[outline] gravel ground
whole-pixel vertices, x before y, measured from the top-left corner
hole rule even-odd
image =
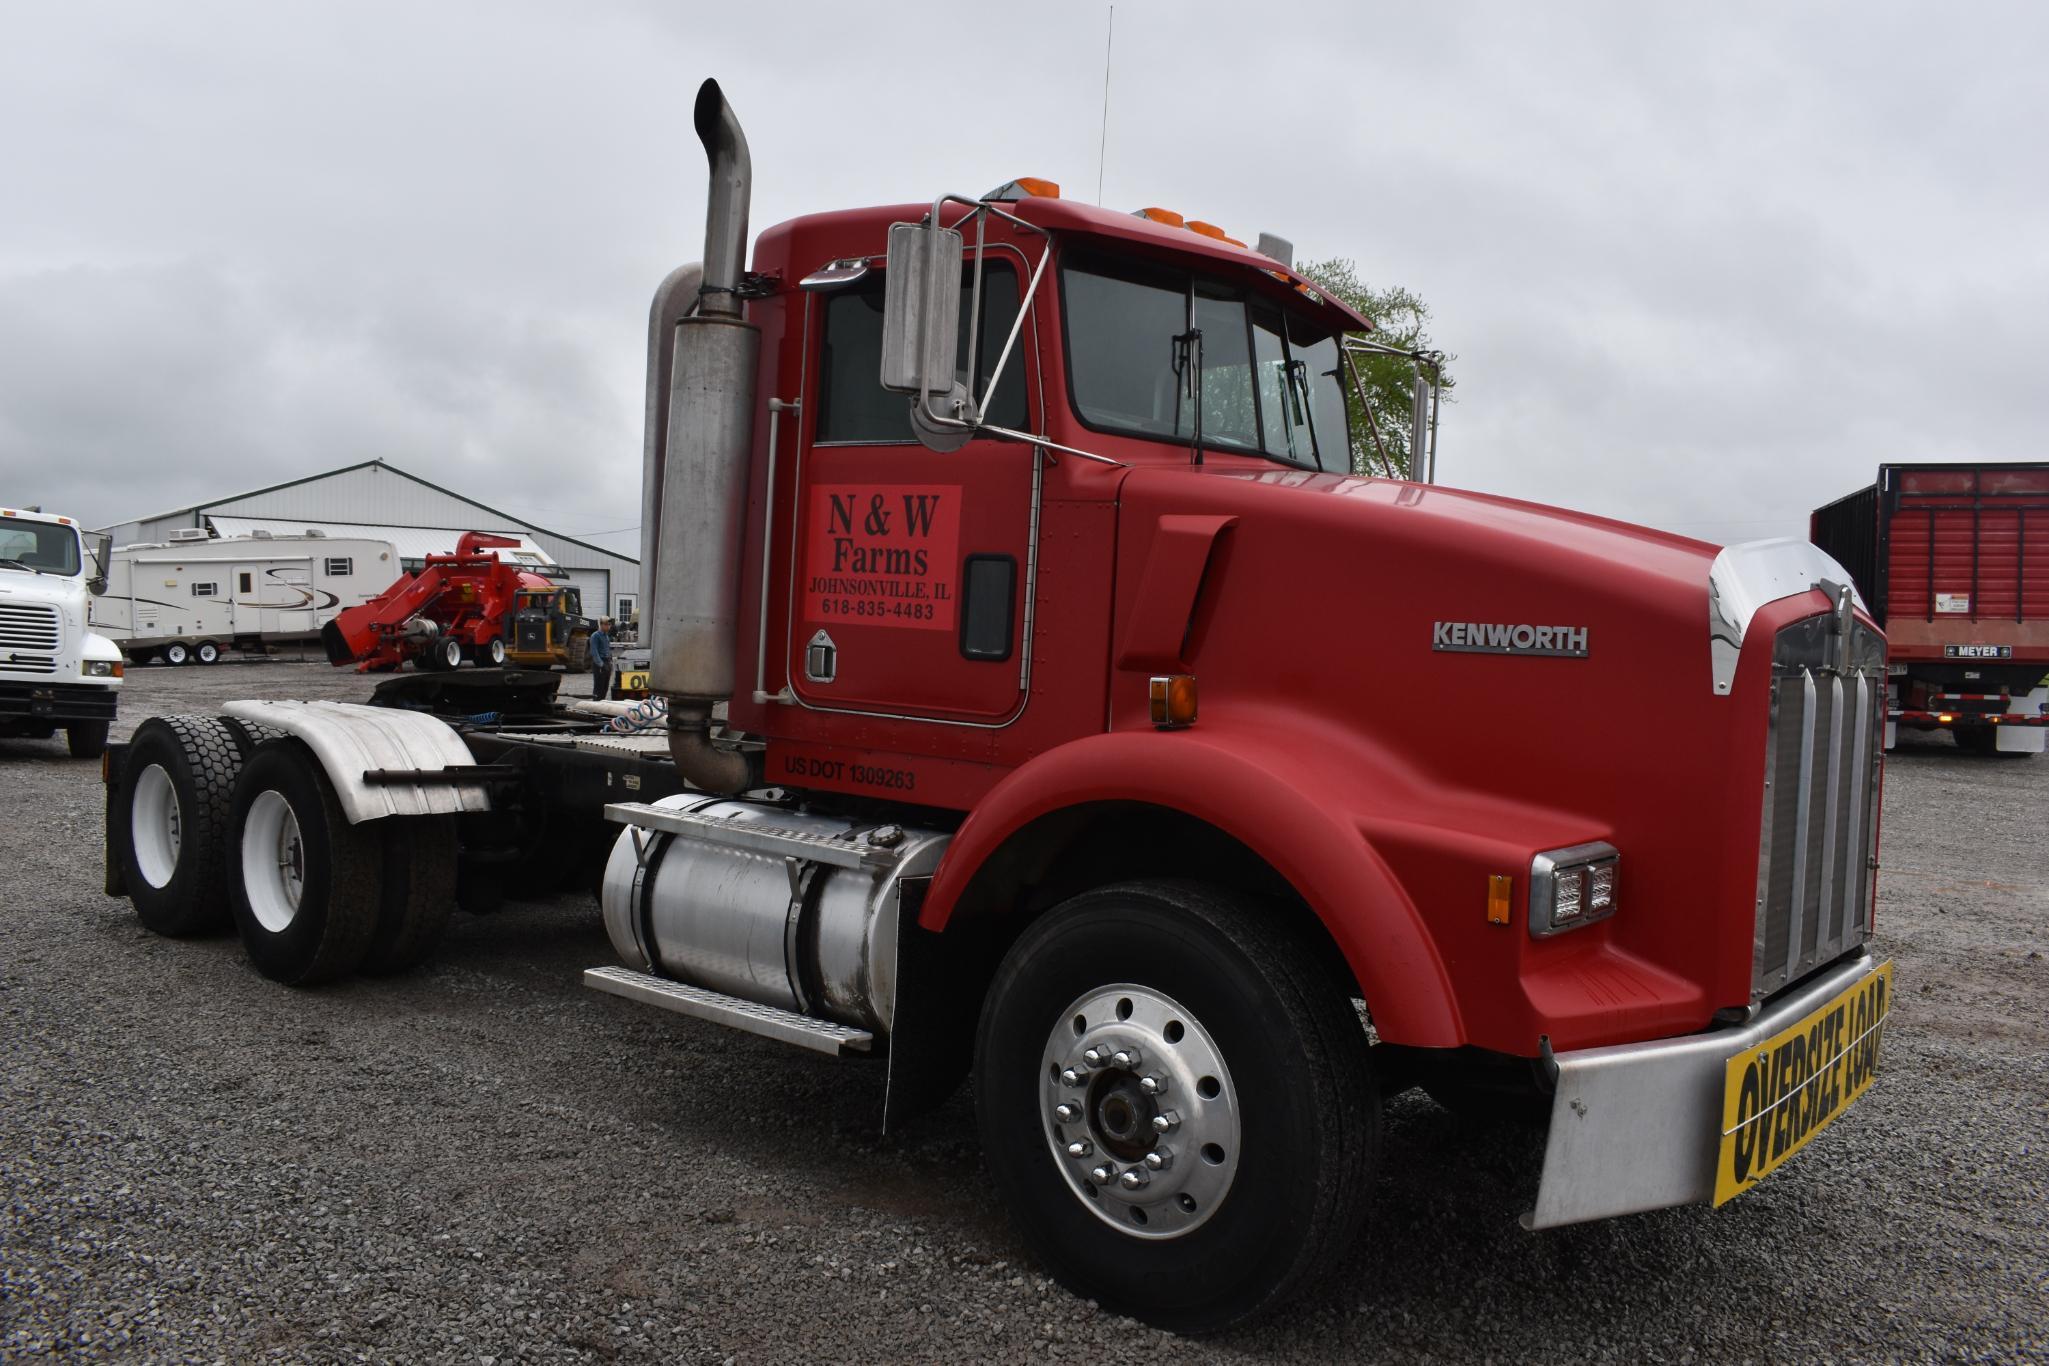
[[[1974,760],[1938,737],[1909,739],[1887,768],[1880,948],[1896,958],[1901,992],[1878,1085],[1842,1123],[1761,1188],[1720,1212],[1680,1209],[1532,1236],[1515,1225],[1536,1177],[1537,1137],[1467,1127],[1414,1093],[1393,1102],[1370,1230],[1325,1291],[1257,1329],[1202,1343],[1180,1342],[1077,1301],[1036,1271],[991,1201],[965,1096],[888,1140],[874,1134],[882,1074],[585,992],[578,971],[611,958],[592,901],[574,896],[457,920],[433,964],[397,979],[291,993],[254,975],[232,938],[178,943],[152,937],[100,889],[98,766],[63,758],[62,742],[0,741],[6,794],[0,946],[0,1358],[56,1352],[169,1359],[528,1360],[1102,1359],[1154,1353],[1189,1359],[1595,1360],[2042,1359],[2049,1354],[2049,826],[2049,759]],[[367,681],[315,664],[136,669],[123,704],[123,730],[153,712],[207,710],[230,696],[364,697]]]

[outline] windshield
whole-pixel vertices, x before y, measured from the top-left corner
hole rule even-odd
[[[1261,455],[1307,467],[1349,474],[1351,458],[1338,336],[1304,316],[1227,283],[1175,268],[1075,252],[1062,265],[1062,285],[1071,391],[1078,415],[1091,428],[1186,443],[1195,440],[1197,413],[1189,369],[1200,365],[1200,432],[1204,447]]]
[[[81,561],[78,535],[73,528],[59,524],[29,521],[8,517],[0,520],[0,561],[49,573],[70,576],[80,573]]]

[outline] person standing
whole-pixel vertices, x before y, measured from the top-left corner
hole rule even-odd
[[[613,678],[611,629],[613,624],[610,618],[601,618],[596,629],[588,639],[588,659],[592,677],[591,698],[601,700],[609,697]]]

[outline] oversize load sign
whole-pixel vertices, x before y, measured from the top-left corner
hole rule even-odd
[[[1883,1024],[1890,1008],[1893,971],[1890,962],[1794,1025],[1727,1061],[1714,1204],[1718,1206],[1747,1190],[1786,1161],[1868,1089],[1875,1075]]]
[[[957,623],[954,584],[958,566],[960,487],[928,485],[821,485],[812,487],[806,539],[804,583],[806,619],[878,626],[952,631]]]

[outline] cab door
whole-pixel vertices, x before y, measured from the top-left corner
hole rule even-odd
[[[1035,513],[1035,448],[1014,442],[975,438],[951,453],[925,448],[911,433],[908,396],[883,390],[879,383],[884,280],[877,270],[819,297],[807,328],[808,383],[787,664],[793,692],[804,707],[995,726],[1018,716],[1024,703],[1024,615]],[[975,392],[982,393],[1020,307],[1025,258],[1015,248],[991,247],[984,265]],[[995,425],[1029,431],[1037,400],[1030,318],[985,415]],[[966,366],[969,307],[964,286],[959,364]]]

